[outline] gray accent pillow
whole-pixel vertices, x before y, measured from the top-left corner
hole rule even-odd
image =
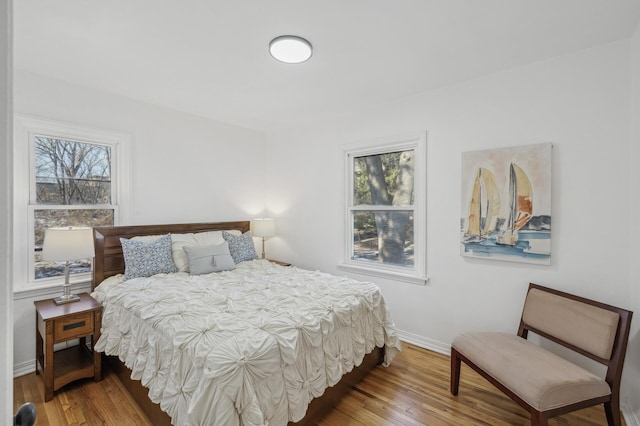
[[[125,262],[125,280],[140,277],[146,277],[161,273],[171,273],[177,270],[173,261],[171,249],[171,238],[170,234],[166,234],[154,241],[149,243],[120,238]]]
[[[225,241],[224,243],[217,245],[182,247],[186,253],[189,260],[189,269],[191,275],[198,275],[235,269],[235,264],[229,250],[229,244]]]
[[[239,236],[234,235],[226,231],[222,231],[222,236],[229,244],[230,253],[235,263],[237,264],[243,261],[258,259],[258,256],[255,250],[255,246],[251,235],[248,231]]]

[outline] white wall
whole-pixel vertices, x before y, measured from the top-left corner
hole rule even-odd
[[[629,411],[633,413],[635,425],[640,425],[640,262],[637,261],[640,257],[640,222],[635,217],[640,209],[640,85],[640,24],[631,41],[631,73],[632,79],[631,102],[631,134],[629,159],[631,174],[629,197],[631,201],[630,242],[630,250],[629,285],[631,309],[635,311],[635,317],[632,323],[632,330],[629,345],[629,349],[625,366],[623,383],[628,395],[635,395],[634,399],[630,397],[626,402]]]
[[[0,354],[0,419],[0,423],[11,424],[13,415],[13,396],[12,387],[8,384],[12,381],[13,355],[11,345],[6,343],[13,341],[13,306],[12,299],[13,287],[11,269],[11,244],[12,240],[11,223],[11,198],[12,166],[11,162],[12,108],[12,24],[11,1],[2,0],[0,4],[0,55],[0,168],[0,205],[7,207],[0,209],[0,309],[1,315],[0,324],[0,342],[4,342]]]
[[[532,281],[632,309],[629,298],[630,194],[638,189],[630,185],[629,139],[630,117],[630,93],[629,41],[621,41],[485,77],[358,112],[343,119],[269,135],[268,179],[270,212],[278,218],[279,236],[268,242],[270,257],[338,274],[336,266],[343,258],[344,210],[343,145],[401,133],[428,131],[427,267],[431,285],[421,286],[378,279],[403,338],[445,352],[453,338],[462,331],[483,329],[516,332],[527,284]],[[540,266],[460,257],[459,240],[461,153],[466,151],[546,142],[553,142],[552,233],[552,266]]]
[[[108,94],[17,70],[15,77],[15,112],[126,133],[132,136],[132,174],[133,200],[129,217],[132,224],[170,223],[179,220],[184,222],[246,218],[248,213],[255,214],[264,206],[263,173],[262,159],[265,151],[264,136],[260,133]]]
[[[131,204],[127,215],[129,224],[180,223],[247,219],[260,214],[265,205],[263,160],[266,153],[264,135],[253,131],[146,104],[17,70],[15,74],[15,113],[40,117],[130,134],[131,138]],[[50,293],[33,296],[29,293],[16,295],[14,363],[18,374],[34,370],[35,344],[32,338],[35,323],[33,301],[54,296]],[[17,170],[28,165],[15,164]]]

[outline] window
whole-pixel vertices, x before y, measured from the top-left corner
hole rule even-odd
[[[424,283],[426,259],[425,252],[425,217],[426,163],[425,152],[426,138],[422,137],[390,142],[379,146],[346,150],[347,206],[346,210],[347,222],[346,260],[342,268],[363,273],[399,278],[406,281]]]
[[[44,240],[45,229],[53,227],[80,226],[87,227],[113,225],[116,206],[112,205],[112,181],[111,177],[112,149],[110,145],[95,144],[37,135],[33,139],[33,150],[34,164],[33,185],[34,193],[31,194],[34,224],[34,280],[62,276],[65,268],[63,262],[42,261],[39,256]],[[70,264],[70,275],[91,272],[91,259],[78,259]]]
[[[126,181],[124,147],[128,138],[120,134],[28,117],[16,117],[15,169],[15,185],[14,189],[16,234],[14,239],[18,255],[14,261],[16,276],[16,289],[60,284],[64,276],[64,263],[41,260],[41,251],[45,230],[50,227],[79,226],[91,227],[118,224],[121,218],[121,205],[125,191],[121,181]],[[70,264],[71,282],[89,281],[92,266],[91,259],[78,259]]]

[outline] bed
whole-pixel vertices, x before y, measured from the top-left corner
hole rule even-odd
[[[242,260],[231,270],[195,275],[182,271],[124,279],[125,261],[122,245],[138,238],[146,244],[170,233],[173,240],[173,254],[182,236],[219,238],[223,230],[241,238],[249,229],[249,221],[211,223],[107,227],[94,228],[95,257],[92,295],[104,305],[101,337],[95,349],[105,353],[128,390],[154,424],[197,425],[215,424],[248,425],[313,424],[337,402],[341,396],[378,364],[388,365],[400,349],[400,342],[380,291],[375,285],[319,272],[281,266],[266,260]]]

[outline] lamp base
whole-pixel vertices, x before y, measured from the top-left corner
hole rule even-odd
[[[58,305],[74,302],[76,302],[80,300],[80,296],[73,294],[69,294],[71,295],[65,295],[55,298],[54,301],[55,304]]]

